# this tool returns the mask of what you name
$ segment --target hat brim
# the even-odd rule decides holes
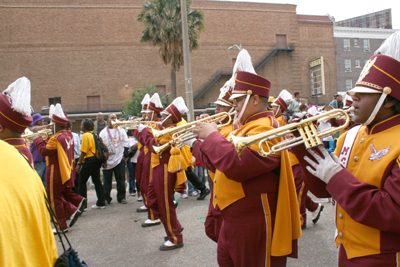
[[[232,94],[229,99],[231,101],[234,99],[244,96],[248,95],[246,94]]]
[[[231,107],[231,105],[227,105],[229,104],[223,102],[219,100],[218,100],[214,102],[215,104],[228,107]]]
[[[350,96],[355,94],[356,93],[383,93],[380,91],[369,88],[361,86],[357,86],[352,89],[348,91],[347,92],[348,96],[349,94]]]

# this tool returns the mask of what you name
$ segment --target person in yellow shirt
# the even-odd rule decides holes
[[[80,172],[79,181],[79,187],[78,191],[81,196],[87,198],[87,189],[86,184],[90,176],[92,177],[92,180],[95,186],[96,194],[98,199],[95,206],[94,204],[91,209],[104,209],[106,205],[105,202],[104,188],[100,180],[100,170],[101,164],[95,156],[96,150],[94,138],[93,134],[94,126],[92,119],[84,119],[81,125],[81,129],[84,133],[82,136],[81,155],[77,164],[77,172]]]
[[[45,197],[46,193],[40,178],[24,157],[12,146],[0,140],[0,203],[0,245],[0,266],[15,267],[26,266],[45,267],[49,267],[53,266],[57,259],[57,249],[53,232],[51,227],[50,216],[46,206]]]

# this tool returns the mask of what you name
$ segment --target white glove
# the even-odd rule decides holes
[[[138,132],[142,132],[143,130],[144,129],[149,127],[147,125],[139,124],[138,127]]]
[[[183,144],[188,145],[186,146],[192,147],[193,143],[199,139],[195,138],[191,138],[191,139],[184,141]]]
[[[306,155],[304,158],[309,164],[311,166],[306,166],[306,169],[312,174],[327,184],[334,175],[339,172],[344,168],[340,163],[339,159],[337,157],[334,153],[329,154],[329,153],[323,146],[319,145],[318,147],[324,157],[324,159],[320,157],[320,156],[310,149],[307,150],[315,159],[318,163],[316,163],[308,157]]]

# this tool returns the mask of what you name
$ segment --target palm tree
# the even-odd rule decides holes
[[[182,29],[181,11],[180,0],[152,0],[146,2],[142,7],[142,11],[137,15],[137,20],[143,22],[146,27],[142,34],[140,41],[143,42],[151,42],[155,46],[159,46],[159,52],[165,64],[171,64],[171,98],[176,99],[176,71],[179,71],[180,66],[183,65],[183,52]],[[203,12],[196,10],[190,11],[190,6],[191,0],[186,0],[188,12],[188,22],[189,44],[190,51],[198,48],[199,46],[198,39],[200,32],[204,30],[204,19]]]

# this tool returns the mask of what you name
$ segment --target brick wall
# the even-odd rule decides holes
[[[134,0],[72,1],[50,0],[23,1],[0,0],[0,88],[4,88],[20,76],[27,76],[32,82],[32,105],[36,112],[48,104],[48,97],[61,97],[62,105],[67,112],[87,111],[87,96],[100,95],[101,110],[120,109],[123,101],[128,98],[133,90],[144,87],[148,84],[166,85],[166,92],[170,92],[170,67],[162,62],[157,47],[139,41],[144,26],[135,19],[144,1]],[[287,89],[292,92],[299,91],[312,103],[328,102],[336,89],[336,72],[332,24],[310,23],[298,22],[295,5],[207,1],[194,1],[191,6],[204,12],[206,29],[201,35],[199,49],[191,53],[194,97],[202,90],[220,73],[232,73],[232,58],[236,58],[238,50],[227,51],[232,44],[240,44],[248,50],[256,67],[276,46],[276,34],[286,34],[288,46],[295,47],[295,52],[279,52],[257,72],[272,81],[271,95],[277,96],[282,89]],[[326,66],[327,95],[319,98],[311,98],[310,87],[308,63],[312,59],[324,55]],[[219,90],[228,78],[224,77],[196,102],[194,106],[204,106],[215,101],[219,94]],[[177,74],[177,94],[185,97],[184,72],[183,67]]]

